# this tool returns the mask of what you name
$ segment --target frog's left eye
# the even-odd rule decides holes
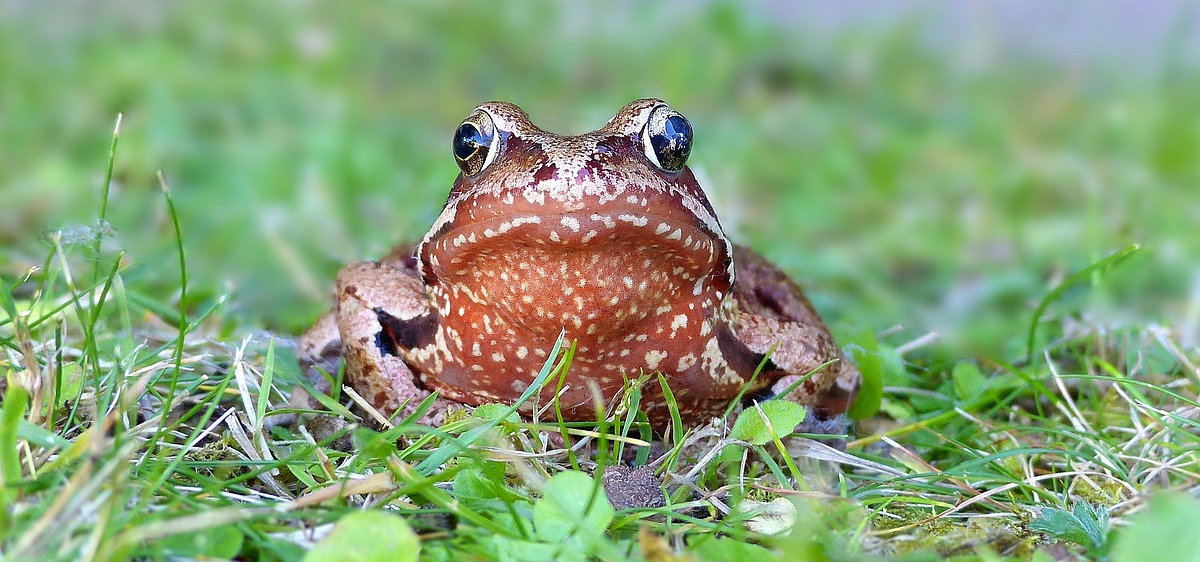
[[[643,148],[647,157],[665,172],[676,173],[682,170],[690,153],[693,137],[692,127],[683,115],[664,104],[653,110],[643,130]]]
[[[479,173],[490,164],[495,157],[498,145],[495,127],[491,116],[483,110],[476,110],[459,126],[454,135],[453,142],[453,150],[456,161],[465,176],[472,176]]]

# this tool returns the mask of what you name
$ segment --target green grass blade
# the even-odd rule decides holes
[[[108,159],[102,187],[98,217],[101,222],[106,220],[110,189],[114,169],[115,157],[123,114],[118,112],[109,150]],[[97,238],[96,245],[96,253],[99,253],[100,238]]]
[[[3,409],[0,415],[0,486],[4,486],[0,491],[0,529],[8,529],[12,512],[9,506],[15,499],[14,487],[21,479],[21,465],[17,445],[19,427],[29,403],[29,395],[25,388],[10,379],[3,403]]]
[[[153,451],[159,442],[170,430],[169,424],[165,423],[170,409],[173,405],[182,368],[185,339],[189,327],[186,314],[187,302],[187,277],[186,260],[181,229],[176,208],[168,186],[160,170],[157,176],[161,190],[166,201],[173,226],[178,251],[180,271],[180,283],[179,312],[180,320],[173,359],[174,367],[171,374],[167,395],[163,401],[162,421],[147,445],[148,450]]]
[[[30,422],[21,417],[17,430],[17,436],[27,441],[36,446],[46,448],[64,448],[70,446],[71,442],[58,434],[43,427]]]
[[[1027,363],[1032,360],[1038,326],[1047,308],[1066,293],[1066,291],[1078,284],[1094,280],[1125,262],[1129,258],[1138,252],[1141,248],[1139,244],[1134,244],[1097,261],[1067,277],[1046,295],[1035,310],[1030,325],[1027,338],[1026,359]]]
[[[261,432],[264,418],[269,404],[269,400],[273,381],[275,365],[275,339],[271,338],[269,342],[265,360],[263,372],[256,403],[255,432],[257,433]]]
[[[461,452],[467,446],[499,423],[499,421],[516,412],[518,408],[540,390],[555,371],[556,360],[564,345],[565,335],[565,330],[558,337],[538,375],[515,402],[506,409],[502,415],[493,418],[477,427],[470,430],[452,445],[440,447],[417,465],[416,470],[420,473],[427,476],[448,460]]]

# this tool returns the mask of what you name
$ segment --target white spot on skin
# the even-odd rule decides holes
[[[515,352],[516,357],[521,360],[525,359],[528,354],[528,348],[524,346],[520,346]]]
[[[692,353],[688,353],[680,358],[678,362],[677,369],[679,371],[685,371],[695,365],[697,361],[697,357]]]
[[[682,240],[682,230],[678,228],[665,239],[670,240]]]
[[[621,214],[616,218],[624,222],[628,222],[638,227],[645,226],[648,224],[648,219],[644,216],[638,216],[630,214]]]
[[[653,370],[657,369],[660,362],[668,356],[664,351],[658,350],[651,350],[645,354],[644,359],[649,370]]]
[[[605,227],[610,229],[615,227],[616,223],[611,217],[607,215],[593,214],[590,218],[594,221],[602,223]]]
[[[686,314],[679,314],[674,317],[670,326],[670,327],[673,332],[677,330],[682,328],[686,328],[688,322],[688,318]],[[674,337],[674,332],[671,336]]]
[[[541,206],[545,204],[545,193],[539,190],[533,189],[526,189],[523,193],[524,198],[530,203]]]
[[[578,220],[573,217],[567,216],[563,216],[560,221],[562,225],[568,228],[573,232],[579,232],[580,226]]]
[[[498,352],[496,352],[491,355],[491,359],[493,362],[502,363],[506,361],[504,355]]]
[[[473,356],[478,357],[482,355],[480,343],[476,341],[472,346],[471,352]]]
[[[549,236],[550,240],[557,243],[562,241],[559,235],[556,230],[551,230]]]
[[[727,364],[719,348],[717,338],[710,338],[707,342],[701,358],[702,368],[709,373],[716,383],[721,384],[740,384],[745,381],[738,373]]]
[[[666,223],[660,223],[657,227],[654,233],[656,235],[660,235],[665,233],[670,230],[670,226]]]

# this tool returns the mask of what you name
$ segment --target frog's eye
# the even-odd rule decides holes
[[[459,126],[454,135],[453,142],[453,149],[455,160],[465,176],[472,176],[478,174],[493,161],[498,144],[495,127],[492,119],[488,113],[482,110],[476,110]]]
[[[692,127],[683,115],[665,105],[661,105],[653,110],[643,130],[643,148],[647,157],[665,172],[676,173],[682,170],[690,153],[693,137]]]

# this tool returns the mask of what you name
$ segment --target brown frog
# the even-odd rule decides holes
[[[329,369],[343,356],[348,383],[381,413],[409,412],[433,390],[441,395],[436,413],[452,403],[514,402],[535,378],[561,332],[578,346],[558,400],[567,420],[595,420],[594,392],[610,402],[626,382],[642,374],[663,373],[686,423],[699,423],[721,414],[747,384],[746,398],[793,387],[788,397],[827,417],[845,412],[859,387],[860,373],[843,354],[799,287],[760,255],[728,241],[707,198],[686,164],[694,136],[688,120],[659,99],[641,99],[626,105],[600,130],[576,136],[561,136],[538,129],[519,106],[493,101],[477,107],[455,131],[452,151],[461,170],[441,214],[419,245],[398,247],[380,262],[357,262],[342,269],[336,281],[336,309],[317,322],[300,340],[301,361]],[[641,405],[657,428],[671,419],[658,382],[644,385]],[[537,400],[542,406],[555,397],[555,385],[545,387]]]

